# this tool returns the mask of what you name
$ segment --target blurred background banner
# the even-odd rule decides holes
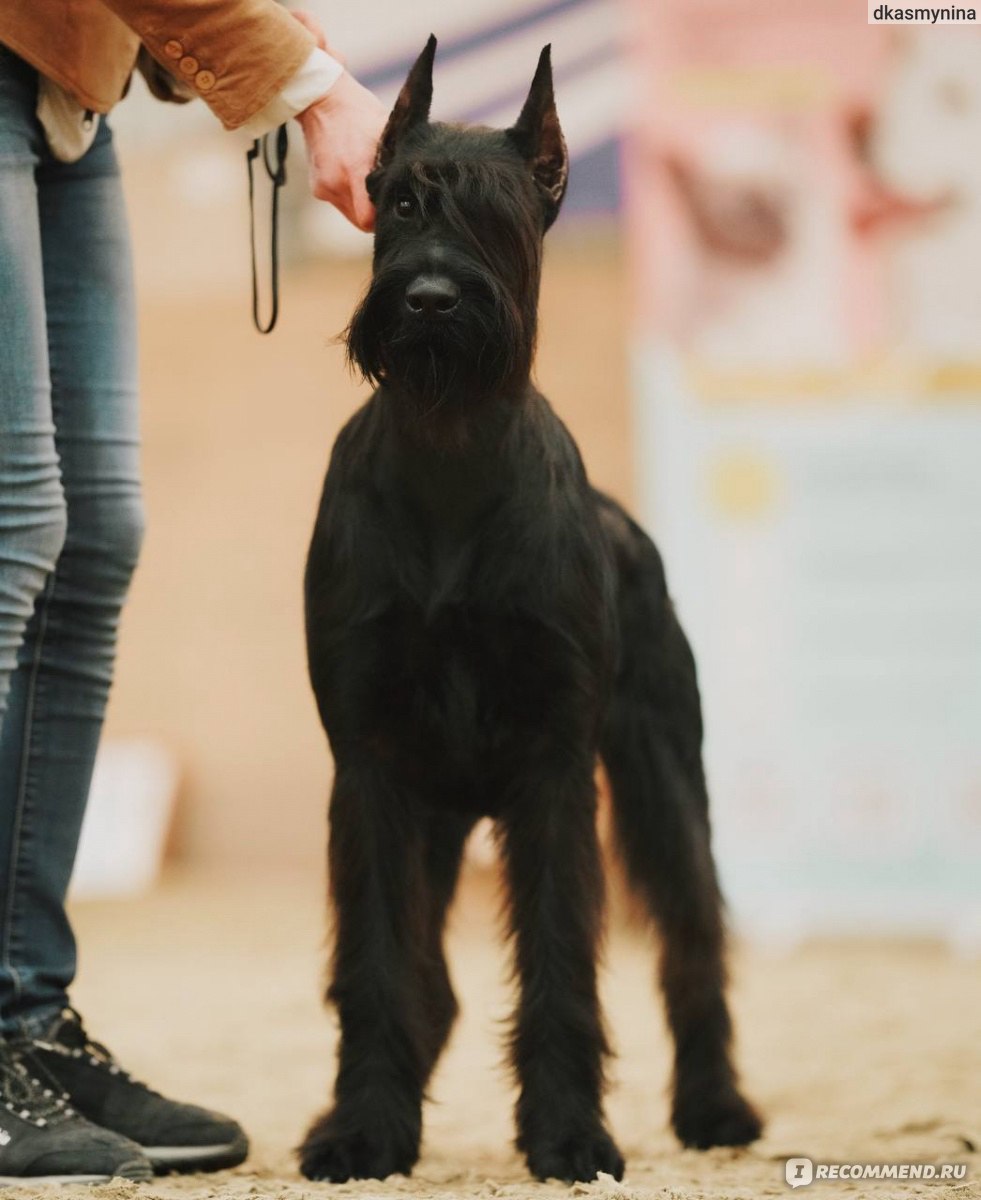
[[[625,165],[635,316],[632,351],[641,505],[665,555],[671,586],[695,647],[706,710],[708,765],[722,878],[738,925],[752,935],[794,939],[806,933],[902,932],[942,934],[976,948],[981,942],[981,326],[981,159],[967,151],[981,132],[981,32],[967,28],[906,31],[900,39],[880,27],[860,30],[853,0],[777,6],[751,0],[633,0],[629,43],[637,88]]]

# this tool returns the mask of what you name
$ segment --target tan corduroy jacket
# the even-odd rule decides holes
[[[227,128],[235,128],[262,109],[303,65],[314,44],[311,35],[274,0],[0,0],[0,42],[76,97],[83,107],[104,114],[121,98],[132,71],[141,40],[151,55],[204,99]]]

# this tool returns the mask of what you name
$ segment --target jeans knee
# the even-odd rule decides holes
[[[32,537],[34,551],[47,573],[53,572],[67,541],[68,521],[67,505],[62,495],[57,502],[52,502],[49,506],[43,522],[37,526]]]
[[[116,606],[124,599],[139,556],[145,529],[144,509],[140,496],[102,498],[95,506],[69,504],[68,533],[66,547],[59,569],[59,576],[70,584],[81,586],[95,600]]]
[[[115,514],[112,552],[117,564],[131,576],[138,562],[146,530],[146,519],[145,508],[141,497],[137,496],[120,505]]]
[[[105,523],[103,553],[107,567],[123,589],[127,586],[138,562],[146,527],[145,509],[141,497],[135,496],[115,503]]]

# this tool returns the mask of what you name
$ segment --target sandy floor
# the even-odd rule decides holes
[[[500,1027],[508,1006],[503,957],[487,887],[470,884],[456,906],[450,952],[464,1015],[439,1073],[427,1114],[425,1153],[413,1178],[329,1188],[300,1180],[289,1152],[326,1096],[331,1074],[333,1023],[317,1005],[323,925],[318,878],[301,874],[285,881],[175,879],[151,898],[129,905],[86,905],[76,915],[85,955],[76,997],[95,1035],[106,1040],[135,1072],[164,1089],[231,1112],[244,1121],[255,1142],[248,1166],[234,1173],[60,1192],[62,1200],[277,1198],[287,1200],[328,1195],[522,1198],[565,1194],[568,1188],[531,1183],[510,1147],[510,1090],[500,1063]],[[770,1116],[766,1138],[748,1152],[681,1152],[666,1129],[667,1046],[659,1007],[650,993],[650,951],[641,935],[618,928],[610,937],[604,991],[618,1053],[609,1105],[611,1123],[628,1159],[627,1180],[574,1188],[574,1196],[727,1200],[791,1194],[783,1179],[783,1158],[801,1153],[819,1161],[967,1162],[969,1179],[960,1185],[815,1183],[807,1192],[826,1197],[981,1197],[981,1019],[978,966],[924,945],[815,945],[777,957],[745,952],[736,956],[734,997],[746,1087]],[[10,1200],[31,1192],[6,1191]]]

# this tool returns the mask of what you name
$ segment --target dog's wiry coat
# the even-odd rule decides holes
[[[419,1153],[423,1096],[457,1011],[441,943],[466,837],[479,818],[494,818],[505,868],[519,1001],[509,1046],[518,1086],[517,1143],[535,1176],[575,1180],[622,1173],[624,1163],[602,1119],[603,1066],[607,1045],[595,987],[603,886],[595,823],[594,765],[601,756],[612,784],[616,828],[627,874],[660,930],[662,983],[676,1047],[673,1124],[685,1145],[747,1143],[759,1134],[760,1120],[736,1088],[725,997],[721,906],[710,848],[694,660],[670,604],[656,547],[616,504],[590,489],[575,443],[531,381],[543,234],[556,216],[565,186],[568,159],[555,111],[547,49],[516,127],[506,132],[429,123],[433,51],[431,38],[393,109],[368,186],[378,209],[373,278],[348,332],[349,355],[378,390],[342,431],[334,448],[308,560],[306,591],[310,674],[337,768],[330,808],[329,869],[337,925],[329,998],[340,1014],[341,1040],[333,1106],[311,1128],[300,1151],[304,1174],[333,1181],[411,1171]]]

